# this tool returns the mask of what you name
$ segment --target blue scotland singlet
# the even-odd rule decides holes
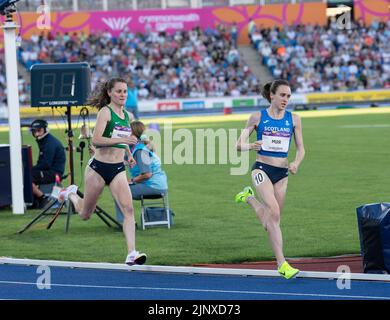
[[[257,130],[257,140],[262,140],[263,143],[261,149],[258,154],[266,156],[276,157],[283,158],[287,158],[293,132],[293,124],[292,113],[286,110],[283,119],[274,119],[270,117],[266,109],[262,109],[261,112],[261,119],[258,125]]]

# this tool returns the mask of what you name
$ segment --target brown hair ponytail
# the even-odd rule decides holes
[[[274,94],[275,94],[279,86],[285,85],[286,86],[290,87],[290,85],[288,81],[280,79],[266,83],[265,85],[264,85],[261,93],[264,98],[268,100],[267,101],[271,103],[271,93]]]
[[[108,94],[109,90],[110,92],[115,85],[115,84],[119,82],[127,84],[127,83],[124,79],[120,78],[113,78],[105,82],[98,84],[96,89],[91,97],[87,100],[87,105],[94,107],[95,107],[99,110],[105,106],[109,105],[111,101],[111,100],[110,96]]]

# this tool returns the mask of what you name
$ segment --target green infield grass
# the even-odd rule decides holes
[[[320,257],[359,253],[360,249],[356,213],[356,208],[364,204],[390,201],[390,113],[384,114],[349,115],[322,117],[302,117],[303,131],[306,156],[296,176],[290,175],[285,207],[283,211],[281,223],[286,257]],[[219,140],[214,146],[206,145],[202,148],[208,152],[216,151],[214,164],[164,163],[163,168],[168,176],[170,205],[175,214],[173,229],[160,227],[136,231],[136,248],[148,254],[148,264],[159,265],[191,265],[201,263],[236,263],[274,259],[265,231],[247,204],[235,204],[233,196],[245,186],[250,184],[250,174],[230,175],[231,169],[238,166],[218,162]],[[122,232],[109,229],[95,214],[88,222],[81,221],[76,214],[71,217],[69,234],[65,233],[65,216],[60,216],[51,229],[46,231],[47,217],[21,235],[15,233],[38,214],[39,210],[29,210],[23,215],[14,215],[9,207],[0,210],[0,256],[22,258],[123,263],[126,255],[126,247]],[[245,121],[226,121],[207,123],[185,123],[173,124],[173,134],[181,129],[171,148],[182,161],[185,155],[191,157],[190,151],[183,143],[183,134],[190,132],[195,138],[197,130],[209,129],[208,133],[238,132],[245,126]],[[98,205],[114,216],[114,207],[111,195],[107,187],[99,200]],[[82,184],[80,160],[80,154],[75,152],[74,156],[76,184]],[[34,163],[37,157],[37,147],[27,130],[22,130],[23,143],[33,145]],[[66,143],[65,130],[54,128],[50,131]],[[140,224],[140,204],[135,200],[136,221]],[[0,132],[0,143],[8,143],[8,132]],[[250,153],[250,167],[255,159],[255,152]],[[192,156],[194,160],[201,151],[194,149]],[[290,154],[291,160],[295,154],[293,144]],[[76,138],[74,144],[79,145]]]

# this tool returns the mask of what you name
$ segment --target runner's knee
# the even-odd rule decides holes
[[[133,217],[134,215],[134,209],[131,205],[125,204],[127,205],[122,205],[122,212],[125,218],[126,216],[129,217]]]
[[[280,222],[280,211],[278,206],[276,205],[274,205],[268,208],[269,216],[269,222],[275,224],[279,224]]]
[[[93,213],[94,213],[96,206],[96,205],[91,206],[87,204],[89,203],[84,202],[83,205],[78,208],[76,208],[76,210],[79,209],[79,215],[83,221],[88,220],[89,220]]]
[[[80,218],[84,221],[89,220],[92,214],[88,213],[83,213],[85,212],[79,214]]]

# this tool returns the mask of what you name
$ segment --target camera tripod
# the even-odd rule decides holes
[[[20,230],[16,233],[20,234],[24,232],[28,229],[33,225],[41,220],[47,216],[52,216],[52,217],[47,226],[46,229],[50,229],[66,205],[67,209],[66,216],[67,214],[66,221],[65,232],[68,233],[70,221],[71,216],[75,213],[74,207],[70,200],[62,202],[55,198],[51,197],[50,201],[46,205],[43,209],[33,220]],[[74,184],[74,172],[73,149],[73,134],[71,120],[71,107],[68,106],[66,111],[67,119],[67,141],[68,145],[67,147],[69,154],[70,184]],[[97,205],[94,213],[110,228],[115,226],[119,229],[122,229],[122,225],[105,211]],[[77,193],[82,199],[84,197],[83,193],[78,190]],[[80,152],[83,152],[82,148]]]
[[[52,198],[46,205],[43,209],[33,220],[20,230],[16,233],[21,234],[31,227],[33,225],[37,223],[48,215],[52,217],[47,226],[46,229],[50,229],[60,214],[62,213],[65,206],[67,207],[66,218],[65,232],[68,233],[70,223],[70,219],[73,214],[75,214],[72,203],[68,200],[69,201],[60,202],[58,199]],[[110,228],[115,226],[119,229],[121,229],[122,225],[105,211],[97,205],[94,213]],[[83,199],[83,193],[77,190],[77,194]]]

